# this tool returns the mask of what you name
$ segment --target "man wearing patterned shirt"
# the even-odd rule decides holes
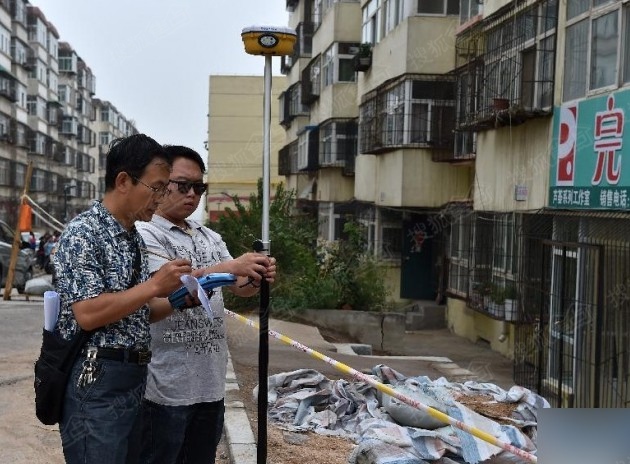
[[[142,464],[215,463],[216,448],[222,434],[224,410],[225,378],[228,353],[221,288],[214,290],[210,303],[214,318],[209,318],[201,306],[185,309],[151,326],[153,360],[149,367],[146,392],[142,407],[143,423],[143,445],[141,459]],[[211,273],[227,272],[238,276],[237,282],[228,289],[241,296],[251,296],[257,293],[262,274],[269,282],[273,282],[276,272],[275,259],[258,253],[246,253],[236,259],[232,258],[219,234],[188,218],[196,209],[206,188],[203,178],[205,166],[199,154],[190,148],[178,146],[166,146],[166,150],[171,155],[173,167],[169,183],[170,195],[160,206],[151,222],[138,222],[137,227],[144,239],[148,249],[172,259],[181,258],[190,259],[196,277]],[[158,272],[169,262],[152,253],[149,257],[149,272]]]
[[[169,262],[149,278],[146,256],[141,251],[145,246],[134,225],[136,220],[149,220],[167,193],[171,166],[167,155],[160,144],[142,133],[113,141],[106,159],[105,193],[102,200],[70,222],[62,233],[53,257],[55,288],[60,298],[60,312],[55,331],[68,340],[80,330],[93,331],[81,356],[75,361],[66,390],[60,429],[66,463],[119,464],[136,461],[139,435],[138,410],[146,383],[147,364],[151,359],[149,320],[159,320],[172,312],[167,296],[182,285],[179,277],[192,271],[189,261],[181,259]]]

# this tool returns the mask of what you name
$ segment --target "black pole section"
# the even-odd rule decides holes
[[[259,380],[257,412],[258,424],[257,464],[266,464],[267,458],[267,418],[268,396],[268,380],[269,342],[269,283],[263,278],[260,285],[259,330],[259,352],[258,371]],[[254,252],[269,252],[265,249],[262,241],[256,240],[253,245]]]

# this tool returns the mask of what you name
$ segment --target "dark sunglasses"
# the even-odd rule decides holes
[[[202,182],[179,181],[173,180],[169,180],[169,183],[177,184],[177,191],[182,194],[186,194],[190,191],[191,187],[196,195],[200,195],[204,193],[207,189],[207,184]]]

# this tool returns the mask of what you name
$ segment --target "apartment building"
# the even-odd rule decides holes
[[[244,204],[248,204],[249,196],[256,193],[258,179],[262,178],[264,78],[261,76],[212,75],[209,79],[208,140],[208,192],[206,198],[207,214],[209,221],[215,221],[226,207],[233,207],[232,197],[237,196]],[[278,124],[272,123],[270,135],[270,180],[272,195],[278,184],[285,179],[278,174],[278,151],[283,146],[284,132]],[[272,80],[271,111],[271,121],[276,122],[279,117],[278,99],[286,89],[286,77],[275,75]]]
[[[441,0],[437,2],[409,1],[287,1],[290,17],[290,25],[299,33],[294,55],[282,63],[289,80],[285,116],[281,122],[287,129],[287,143],[280,154],[280,165],[290,184],[300,192],[300,199],[317,211],[320,236],[333,241],[341,236],[346,218],[350,216],[366,225],[368,245],[382,263],[395,299],[436,299],[442,281],[444,230],[438,227],[440,209],[451,202],[467,202],[471,192],[472,166],[470,159],[455,159],[452,153],[455,98],[455,79],[448,73],[454,69],[455,29],[458,23],[459,2]]]
[[[630,2],[623,0],[516,0],[373,0],[367,1],[287,0],[291,26],[298,32],[298,47],[282,64],[289,81],[286,127],[287,143],[280,152],[280,171],[319,214],[321,236],[333,240],[340,237],[344,215],[350,214],[367,225],[369,245],[388,271],[396,297],[419,299],[446,296],[447,324],[453,331],[476,342],[483,341],[514,360],[515,381],[544,395],[557,407],[624,407],[630,399],[629,284],[628,183],[622,156],[630,73],[625,51],[630,44]]]
[[[28,194],[41,208],[59,221],[63,221],[88,208],[97,196],[99,150],[94,126],[98,120],[94,104],[95,78],[88,65],[67,42],[60,41],[60,34],[46,18],[43,11],[24,0],[1,0],[0,5],[0,218],[11,224],[15,223],[20,197],[24,188],[25,176],[29,162],[34,163]],[[125,120],[117,134],[125,135],[135,131],[133,124]],[[36,218],[34,228],[46,229],[50,227]]]
[[[515,382],[540,392],[556,406],[581,407],[621,407],[628,404],[629,367],[627,277],[629,259],[627,233],[628,222],[626,192],[621,167],[627,77],[622,51],[628,42],[628,2],[583,0],[572,2],[545,0],[521,2],[505,1],[484,2],[484,10],[461,24],[456,39],[458,93],[456,127],[475,153],[475,177],[472,207],[452,216],[449,255],[449,325],[468,338],[485,340],[515,360]]]

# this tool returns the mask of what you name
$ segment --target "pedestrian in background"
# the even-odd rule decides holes
[[[151,326],[153,360],[149,366],[146,394],[142,405],[143,425],[143,445],[141,460],[143,464],[169,463],[210,464],[215,462],[216,449],[221,437],[223,426],[225,381],[228,352],[222,293],[218,287],[210,299],[214,319],[210,320],[203,307],[199,306],[179,311]],[[166,150],[172,161],[172,171],[169,182],[170,195],[160,206],[150,222],[136,224],[149,250],[171,259],[182,258],[190,260],[196,277],[211,273],[231,273],[239,277],[236,284],[227,288],[236,294],[244,297],[256,295],[262,276],[272,283],[276,272],[275,259],[258,253],[247,253],[233,260],[219,234],[189,218],[197,208],[207,185],[203,179],[205,165],[200,155],[192,149],[181,146],[166,146]],[[159,272],[169,261],[154,254],[149,255],[149,272]]]
[[[160,144],[142,133],[113,141],[106,159],[105,193],[102,201],[95,202],[92,208],[76,217],[68,224],[60,238],[53,257],[55,289],[60,297],[60,312],[55,331],[66,339],[71,339],[79,330],[92,331],[84,352],[75,362],[66,390],[60,430],[66,462],[72,464],[117,464],[137,462],[139,431],[139,404],[145,388],[147,364],[150,360],[150,340],[149,319],[158,319],[170,313],[172,309],[165,297],[181,286],[180,276],[191,273],[190,262],[181,258],[167,263],[149,279],[146,257],[142,251],[144,244],[134,225],[136,220],[149,220],[159,204],[169,192],[168,185],[171,166],[166,153]]]

